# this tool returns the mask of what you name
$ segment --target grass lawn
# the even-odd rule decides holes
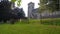
[[[60,34],[60,26],[48,25],[36,24],[0,24],[0,34]]]

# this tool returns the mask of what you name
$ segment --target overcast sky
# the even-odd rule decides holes
[[[35,8],[36,8],[40,7],[38,6],[39,0],[22,0],[21,3],[21,7],[23,8],[26,15],[27,17],[28,11],[28,3],[32,2],[35,3]]]

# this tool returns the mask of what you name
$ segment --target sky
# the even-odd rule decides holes
[[[38,2],[39,4],[39,0],[21,0],[21,4],[20,8],[23,8],[24,11],[26,16],[28,16],[28,3],[32,2],[35,3],[35,8],[38,8],[39,7]]]

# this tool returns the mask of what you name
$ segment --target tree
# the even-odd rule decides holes
[[[21,0],[15,0],[11,0],[11,2],[16,2],[17,1],[17,5],[20,6],[20,4]]]
[[[2,22],[2,19],[5,23],[8,18],[9,12],[11,9],[11,2],[7,1],[1,1],[0,4],[0,18]]]
[[[40,11],[48,10],[51,11],[55,11],[59,9],[59,0],[40,0]]]
[[[0,21],[3,21],[6,22],[7,20],[9,20],[9,19],[15,19],[17,15],[15,15],[15,13],[13,15],[12,13],[13,11],[11,7],[15,1],[15,0],[13,1],[13,0],[11,0],[11,2],[10,1],[5,1],[4,0],[0,2]],[[21,3],[19,2],[19,3]],[[20,4],[19,5],[20,5]]]
[[[18,17],[16,18],[20,19],[25,17],[25,12],[24,14],[23,8],[15,8],[14,10],[17,14]]]

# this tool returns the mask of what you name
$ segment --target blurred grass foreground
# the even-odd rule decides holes
[[[49,18],[47,19],[25,19],[27,20],[23,19],[19,21],[14,24],[0,24],[0,34],[60,34],[60,18],[52,18],[54,19]]]
[[[40,24],[51,25],[60,25],[60,18],[48,18],[46,19],[28,19],[24,20],[24,19],[17,23],[24,24]]]

